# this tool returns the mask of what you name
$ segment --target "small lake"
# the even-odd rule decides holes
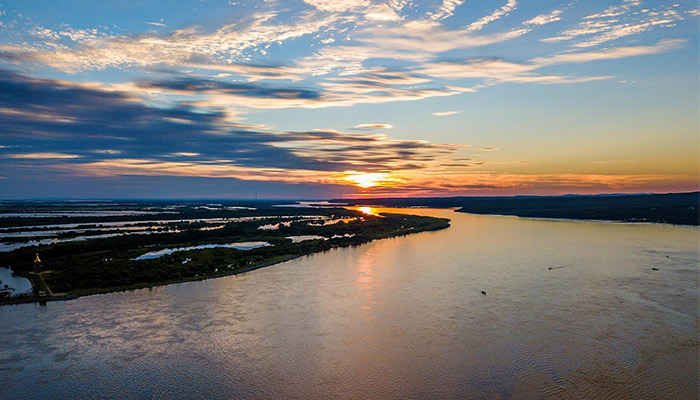
[[[14,275],[12,271],[8,268],[0,267],[0,289],[4,288],[5,285],[7,285],[9,289],[15,289],[11,291],[11,297],[18,296],[24,294],[32,294],[32,286],[31,282],[27,279],[19,276]]]
[[[293,243],[297,243],[310,240],[328,240],[327,238],[319,235],[298,235],[294,236],[288,236],[285,238],[292,240]]]
[[[269,242],[255,241],[253,242],[240,242],[228,244],[209,244],[176,248],[168,248],[147,253],[133,259],[131,260],[134,261],[159,258],[163,256],[172,254],[176,252],[214,248],[228,248],[242,250],[249,250],[262,247],[270,246]]]
[[[0,307],[0,363],[4,394],[16,399],[177,398],[268,398],[398,399],[415,398],[458,399],[587,398],[698,399],[699,258],[700,228],[664,225],[532,220],[519,218],[462,214],[447,210],[413,209],[411,213],[451,218],[452,228],[372,242],[361,246],[336,249],[235,276],[140,290],[85,297],[70,301]],[[406,209],[371,209],[371,213],[390,212],[408,213]]]

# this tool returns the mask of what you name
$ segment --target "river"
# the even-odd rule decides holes
[[[415,209],[411,213],[451,218],[451,229],[377,241],[357,247],[337,249],[235,276],[126,292],[85,297],[70,301],[0,307],[2,397],[17,399],[172,398],[583,398],[698,398],[698,370],[699,228],[663,225],[534,220],[507,217],[461,214],[447,210]]]

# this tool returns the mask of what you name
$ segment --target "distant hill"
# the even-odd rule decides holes
[[[700,225],[700,191],[689,193],[618,195],[609,195],[589,196],[585,195],[547,196],[485,197],[406,198],[346,199],[335,199],[330,202],[341,202],[353,205],[377,205],[391,207],[414,207],[418,206],[442,208],[459,207],[458,212],[485,214],[512,215],[522,217],[605,220],[625,222],[650,222],[689,225]]]

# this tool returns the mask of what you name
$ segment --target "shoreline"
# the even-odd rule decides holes
[[[245,273],[270,266],[279,264],[306,256],[308,256],[337,248],[344,248],[362,245],[373,242],[377,240],[387,239],[407,235],[446,229],[450,227],[449,220],[442,218],[447,221],[447,225],[438,229],[412,230],[406,230],[394,235],[382,237],[380,236],[363,242],[344,245],[310,252],[306,254],[297,254],[275,257],[261,263],[248,266],[243,268],[183,279],[169,280],[150,283],[143,283],[126,286],[120,286],[94,290],[90,289],[68,293],[60,293],[54,296],[39,297],[38,295],[34,294],[4,301],[0,301],[0,307],[7,305],[15,305],[31,303],[39,303],[44,306],[47,302],[73,300],[80,297],[110,293],[121,292],[176,284],[214,279],[223,277]],[[32,277],[28,277],[31,281],[34,288],[34,283],[38,276]]]
[[[404,197],[342,199],[343,203],[353,206],[364,206],[373,204],[380,207],[407,207],[456,208],[458,212],[482,215],[507,215],[525,218],[542,218],[558,220],[597,221],[624,223],[653,223],[689,226],[700,226],[700,192],[693,192],[656,194],[576,195],[550,196],[494,196],[418,197]],[[340,199],[332,199],[331,202],[340,202]]]
[[[666,222],[644,221],[607,220],[605,219],[590,219],[586,218],[564,217],[559,218],[551,217],[545,217],[523,216],[512,214],[484,213],[478,213],[462,211],[456,209],[452,211],[459,213],[482,216],[486,216],[507,217],[524,219],[528,220],[547,221],[555,222],[559,221],[568,222],[604,223],[610,223],[622,225],[667,225],[677,227],[683,227],[698,228],[700,225],[696,224],[683,224]]]
[[[478,213],[466,211],[460,211],[462,207],[415,206],[389,206],[373,204],[362,205],[374,208],[381,208],[404,209],[408,210],[417,209],[426,209],[449,210],[457,213],[484,216],[510,217],[531,220],[577,222],[602,223],[609,223],[629,225],[667,225],[679,227],[700,227],[700,224],[686,224],[666,222],[646,221],[635,221],[604,219],[596,219],[569,217],[548,217],[522,216],[514,214],[484,213]]]
[[[151,288],[184,283],[202,281],[236,275],[254,271],[258,269],[264,268],[318,253],[318,252],[288,256],[235,270],[203,276],[151,283],[136,284],[128,286],[107,288],[99,290],[89,290],[82,292],[60,294],[50,297],[39,297],[34,294],[0,302],[0,306],[39,303],[44,305],[48,302],[73,300],[81,297]],[[408,210],[429,208],[443,210],[450,210],[457,213],[481,216],[489,216],[515,218],[538,221],[592,223],[609,223],[621,225],[665,225],[679,227],[698,228],[698,225],[682,224],[664,222],[611,220],[578,218],[562,218],[521,216],[512,214],[484,213],[465,212],[459,207],[404,206],[392,207],[380,205],[367,205],[371,207],[402,209]],[[377,238],[362,244],[368,243],[386,238]],[[338,247],[340,248],[353,246],[354,245]],[[425,231],[420,231],[412,233],[420,233]]]
[[[157,287],[214,279],[241,274],[290,261],[316,253],[312,253],[305,255],[297,255],[285,257],[278,260],[265,262],[241,269],[220,273],[187,279],[183,279],[144,284],[139,284],[123,287],[106,288],[102,290],[91,290],[84,292],[62,294],[51,297],[41,298],[35,295],[26,296],[0,303],[0,307],[4,306],[37,303],[43,303],[73,300],[82,297],[112,293],[131,291],[142,289],[151,289]]]

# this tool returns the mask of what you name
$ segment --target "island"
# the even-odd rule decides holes
[[[449,228],[449,219],[403,214],[369,214],[332,205],[292,204],[276,204],[272,202],[224,202],[212,203],[190,202],[175,203],[161,202],[104,202],[81,204],[70,203],[6,202],[0,205],[0,267],[11,269],[15,275],[29,279],[32,283],[33,293],[0,300],[0,304],[73,299],[79,296],[218,277],[245,272],[303,256],[340,247],[355,246],[375,240],[422,232]]]

